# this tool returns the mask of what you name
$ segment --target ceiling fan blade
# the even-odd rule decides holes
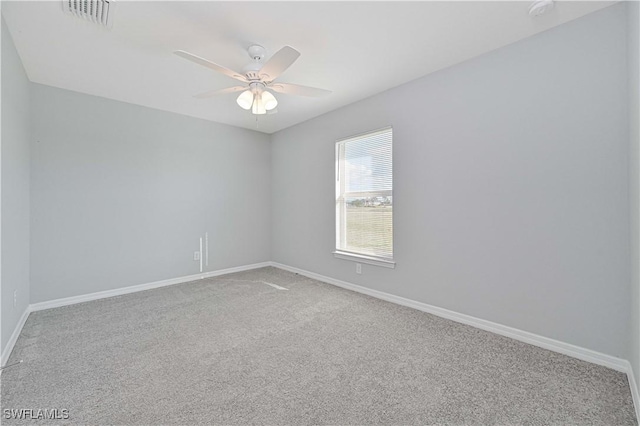
[[[238,92],[247,89],[247,87],[243,86],[236,86],[228,88],[219,90],[213,90],[196,95],[194,95],[195,98],[199,98],[200,99],[212,97],[225,94]]]
[[[245,82],[247,81],[245,77],[239,73],[238,73],[227,68],[223,67],[205,59],[182,50],[178,50],[173,53],[183,58],[204,66],[218,72],[240,81]]]
[[[278,110],[277,108],[273,108],[275,109],[267,110],[266,114],[269,115],[275,114],[279,111]]]
[[[260,76],[266,81],[273,81],[295,62],[300,55],[298,51],[289,46],[285,46],[273,55],[260,70]]]
[[[280,93],[312,97],[320,97],[328,95],[333,92],[328,90],[316,88],[294,84],[286,83],[274,83],[268,86],[268,87],[274,91]]]

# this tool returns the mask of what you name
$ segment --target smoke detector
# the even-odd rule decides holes
[[[111,28],[113,24],[112,17],[115,5],[113,0],[62,0],[62,6],[64,12],[97,24],[107,28]]]
[[[534,17],[539,16],[546,13],[551,10],[554,6],[554,0],[534,0],[530,6],[528,11],[529,15]]]

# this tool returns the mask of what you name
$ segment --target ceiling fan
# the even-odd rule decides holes
[[[240,107],[257,115],[274,112],[278,103],[275,97],[269,90],[279,93],[312,97],[319,97],[327,95],[332,91],[288,83],[274,82],[278,77],[295,62],[300,55],[298,51],[289,46],[285,46],[273,55],[266,63],[262,62],[265,55],[265,48],[259,45],[253,45],[248,48],[249,56],[253,59],[252,63],[243,68],[243,73],[236,72],[195,55],[182,50],[174,51],[176,55],[204,66],[241,82],[241,85],[219,90],[213,90],[194,96],[198,98],[205,98],[237,92],[243,92],[237,97],[237,102]]]

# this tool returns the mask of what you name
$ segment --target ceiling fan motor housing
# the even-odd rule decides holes
[[[258,80],[260,80],[260,76],[259,72],[261,69],[263,64],[259,62],[253,62],[244,67],[243,66],[243,71],[246,77],[249,81]]]
[[[254,61],[243,67],[243,71],[247,79],[251,81],[261,79],[259,72],[263,66],[262,61],[264,57],[266,52],[265,48],[259,45],[251,45],[248,49],[248,54]]]

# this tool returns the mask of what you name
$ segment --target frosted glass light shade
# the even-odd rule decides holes
[[[251,109],[254,99],[253,93],[249,90],[246,90],[238,96],[237,101],[238,105],[242,108],[246,110],[247,110]]]
[[[264,105],[265,110],[269,111],[277,107],[278,103],[275,97],[271,93],[267,91],[263,91],[262,96],[262,102]]]
[[[264,106],[264,104],[262,100],[262,96],[260,93],[256,93],[254,101],[252,107],[252,113],[256,115],[266,114],[266,110]]]

